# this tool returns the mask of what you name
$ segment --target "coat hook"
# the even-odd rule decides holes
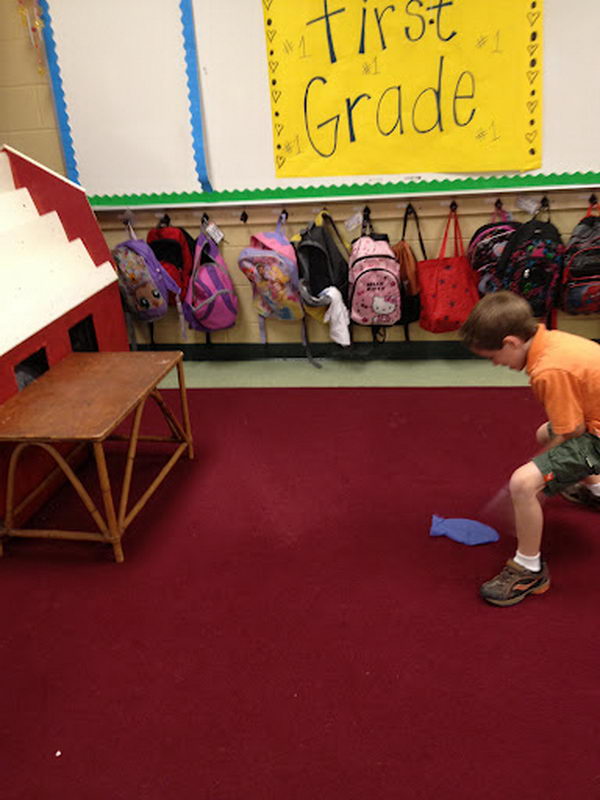
[[[495,202],[495,208],[498,210],[502,210],[503,208],[503,204],[501,199],[499,197]]]
[[[597,197],[595,193],[590,194],[589,203],[591,205],[597,205],[598,202]]]
[[[458,206],[457,202],[453,200],[450,204],[450,211],[452,212],[456,212],[458,207]]]
[[[205,212],[204,212],[201,218],[201,225],[205,226],[208,222],[209,221],[209,217],[207,213]]]
[[[547,196],[544,195],[541,200],[540,207],[543,209],[548,209],[550,205]]]
[[[288,213],[286,209],[284,209],[281,211],[280,218],[281,222],[284,223],[287,221],[288,217]]]
[[[246,211],[244,210],[243,210],[240,216],[240,220],[242,223],[246,223],[248,219],[248,215]]]

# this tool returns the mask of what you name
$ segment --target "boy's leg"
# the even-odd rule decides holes
[[[593,446],[597,440],[591,438],[592,446],[586,450],[588,461],[588,473],[592,467],[596,470],[596,474],[589,474],[581,478],[580,481],[559,491],[560,495],[571,502],[579,504],[595,510],[600,511],[600,457],[595,452],[596,448]],[[586,444],[590,444],[589,438]]]
[[[585,477],[580,481],[560,491],[561,496],[572,502],[584,505],[600,511],[600,474]],[[549,421],[537,428],[536,435],[536,440],[543,448],[547,445],[553,436]]]
[[[543,514],[539,494],[544,486],[544,478],[541,471],[534,462],[529,462],[516,470],[511,477],[509,485],[513,505],[518,546],[514,559],[509,560],[503,570],[493,579],[483,584],[480,591],[483,598],[492,604],[500,606],[514,605],[530,594],[541,594],[549,588],[550,580],[546,565],[541,561],[540,550],[543,526]]]
[[[516,470],[511,477],[509,485],[515,516],[515,524],[518,543],[518,552],[527,557],[539,556],[542,538],[543,522],[543,514],[539,494],[544,487],[544,480],[541,472],[534,462],[529,462]]]

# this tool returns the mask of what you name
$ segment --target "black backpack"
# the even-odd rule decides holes
[[[294,241],[303,296],[304,302],[310,302],[309,297],[316,299],[326,287],[335,286],[340,292],[345,304],[348,300],[348,265],[349,249],[330,215],[323,211],[317,216],[316,220],[300,233],[298,241]]]
[[[560,306],[566,312],[572,314],[587,314],[600,312],[600,215],[600,207],[597,202],[592,202],[585,217],[574,227],[565,252],[565,262],[561,292]]]
[[[467,249],[467,256],[473,269],[477,273],[476,278],[480,295],[497,291],[503,288],[498,268],[504,249],[515,231],[520,227],[521,223],[511,220],[503,208],[501,200],[497,199],[491,221],[479,227],[472,236]]]
[[[564,246],[559,231],[550,220],[548,203],[543,201],[541,210],[548,210],[548,221],[542,221],[537,214],[529,221],[523,224],[514,231],[506,243],[498,264],[498,273],[501,283],[500,288],[514,292],[524,298],[530,303],[534,316],[544,317],[550,325],[552,311],[555,306],[562,273]]]

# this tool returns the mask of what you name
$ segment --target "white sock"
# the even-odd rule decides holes
[[[526,568],[531,571],[537,572],[541,570],[541,554],[539,553],[534,556],[528,556],[521,554],[518,549],[513,559],[519,565]]]
[[[600,497],[600,483],[596,483],[592,484],[587,485],[590,491],[594,496],[599,497]]]

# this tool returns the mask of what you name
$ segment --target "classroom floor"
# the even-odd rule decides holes
[[[344,362],[325,359],[319,360],[322,365],[321,369],[315,368],[305,359],[268,359],[235,362],[185,361],[186,384],[188,388],[321,387],[373,387],[526,386],[528,382],[525,373],[494,367],[490,362],[475,360],[386,360],[363,362]],[[172,372],[161,384],[162,388],[174,388],[177,383],[176,372]]]

